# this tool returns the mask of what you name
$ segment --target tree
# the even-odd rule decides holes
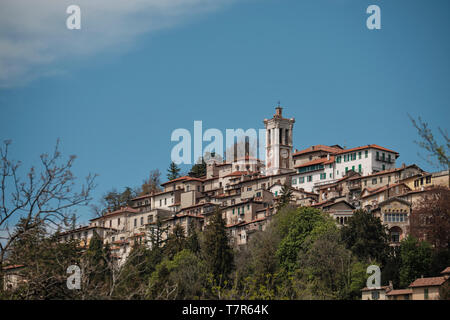
[[[167,177],[169,181],[173,180],[179,177],[180,177],[180,173],[181,169],[172,161],[168,169],[168,172]]]
[[[186,249],[184,249],[176,254],[172,259],[165,258],[156,268],[150,278],[146,297],[150,299],[198,299],[203,298],[207,284],[207,275],[205,263],[197,255]]]
[[[201,157],[197,162],[197,163],[193,165],[189,173],[187,174],[191,177],[198,178],[202,177],[206,175],[206,164],[203,157]]]
[[[432,249],[430,244],[425,241],[419,241],[410,235],[401,241],[400,250],[401,259],[400,278],[400,286],[406,287],[417,278],[424,276],[429,276],[432,262]]]
[[[209,223],[206,227],[203,235],[204,239],[201,246],[203,259],[204,259],[208,269],[213,274],[213,280],[219,285],[223,285],[229,278],[230,272],[234,269],[233,251],[229,244],[229,240],[227,232],[225,228],[225,222],[219,209],[212,216]]]
[[[297,260],[300,248],[302,247],[303,243],[317,225],[327,221],[324,214],[318,209],[307,207],[295,208],[286,208],[286,210],[282,210],[280,215],[277,214],[277,222],[279,231],[282,238],[277,251],[277,256],[280,262],[280,265],[284,271],[293,272],[297,267]]]
[[[436,139],[431,130],[426,122],[425,122],[419,117],[417,121],[409,115],[413,125],[417,130],[421,141],[415,141],[419,146],[429,152],[429,156],[425,160],[432,165],[438,165],[450,170],[450,139],[448,135],[447,131],[440,128],[438,130],[444,140],[444,144],[439,144]],[[430,160],[431,157],[435,157],[437,161],[437,164]],[[450,185],[450,174],[449,176],[449,187]]]
[[[317,232],[311,232],[311,236],[304,243],[305,250],[300,251],[299,258],[299,265],[300,269],[296,272],[300,273],[308,284],[311,296],[318,299],[347,299],[359,297],[360,291],[363,287],[366,276],[364,266],[357,261],[341,241],[339,231],[335,224],[331,225],[320,225],[317,235],[313,235]]]
[[[389,249],[389,237],[385,226],[383,226],[379,218],[375,217],[369,212],[362,210],[358,210],[354,212],[352,217],[348,220],[348,224],[341,228],[341,236],[347,248],[351,250],[360,260],[364,261],[368,260],[374,262],[384,263],[386,261]]]
[[[171,232],[168,237],[164,249],[166,256],[170,258],[171,259],[179,252],[186,248],[187,242],[186,244],[186,239],[184,227],[179,224],[176,224]]]
[[[103,298],[109,295],[112,279],[112,266],[111,259],[108,248],[103,245],[103,241],[96,231],[94,230],[87,249],[81,258],[82,270],[82,289],[81,293],[83,299]]]
[[[44,227],[44,224],[36,222],[37,227],[30,229],[28,228],[29,220],[23,217],[16,226],[8,257],[8,262],[17,265],[24,265],[21,275],[26,281],[22,282],[17,289],[13,292],[15,298],[28,300],[33,299],[72,299],[79,298],[79,292],[76,290],[69,290],[66,285],[67,275],[66,270],[71,265],[80,265],[80,260],[81,252],[77,241],[72,241],[61,243],[56,236],[49,236]]]
[[[413,236],[419,239],[425,239],[432,244],[435,249],[440,250],[447,250],[450,246],[450,189],[442,187],[438,187],[424,193],[422,199],[417,202],[416,207],[411,214],[410,223],[410,231]]]
[[[409,116],[414,126],[418,131],[421,141],[415,141],[418,145],[429,152],[431,156],[436,157],[439,164],[448,169],[450,165],[450,139],[446,131],[440,128],[438,128],[439,131],[444,140],[444,144],[439,145],[427,123],[425,122],[419,117],[417,121],[413,118]],[[426,160],[431,164],[434,164],[430,160]]]
[[[289,185],[287,183],[282,186],[280,197],[277,204],[277,210],[279,210],[285,206],[289,204],[292,198],[292,191]]]
[[[159,170],[157,169],[150,171],[150,173],[148,179],[145,179],[142,185],[141,190],[141,195],[144,195],[154,193],[161,191],[160,183],[160,178],[161,174]]]
[[[67,228],[71,217],[75,213],[75,209],[80,206],[87,206],[91,198],[91,193],[95,186],[95,175],[88,175],[83,185],[77,190],[76,178],[71,171],[76,157],[71,155],[68,160],[64,161],[59,150],[59,139],[52,154],[41,154],[40,159],[41,171],[32,166],[25,179],[21,180],[20,171],[21,163],[9,159],[9,151],[10,141],[5,141],[0,149],[0,228],[2,232],[0,238],[0,265],[3,265],[5,256],[13,243],[17,238],[42,226],[52,229],[63,227]],[[21,218],[22,227],[17,231],[12,233],[8,225]]]

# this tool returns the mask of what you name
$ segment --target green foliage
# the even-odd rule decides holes
[[[114,189],[106,193],[103,197],[103,202],[105,203],[106,209],[117,210],[118,210],[122,207],[128,206],[131,205],[131,200],[135,197],[137,196],[136,192],[131,189],[130,187],[126,187],[124,191],[122,192],[121,193]]]
[[[230,274],[234,267],[234,262],[233,251],[230,246],[227,232],[225,228],[225,222],[220,211],[216,211],[212,216],[209,223],[206,227],[203,235],[202,252],[202,256],[205,261],[206,265],[213,276],[213,278],[217,283],[221,284],[228,279]]]
[[[171,259],[166,258],[159,264],[156,267],[150,278],[146,294],[146,297],[150,299],[199,299],[203,297],[207,283],[207,276],[205,264],[199,257],[190,251],[185,249],[179,252]]]
[[[347,225],[343,226],[341,230],[341,235],[346,247],[352,251],[360,260],[377,261],[385,264],[389,250],[389,238],[385,226],[383,226],[379,218],[375,217],[370,213],[362,210],[357,210],[349,220]]]
[[[319,227],[319,223],[327,223],[325,216],[321,211],[313,208],[306,207],[302,207],[297,209],[288,209],[281,213],[278,226],[280,234],[282,235],[286,234],[281,241],[277,253],[280,263],[281,268],[289,272],[294,271],[297,266],[297,259],[300,248],[302,248],[303,243],[310,233],[315,227]]]
[[[181,251],[187,247],[187,243],[185,235],[185,231],[183,227],[179,224],[176,224],[167,239],[166,244],[164,248],[165,253],[168,258],[171,259],[175,256],[174,255]]]
[[[417,278],[424,276],[429,276],[429,274],[432,262],[432,247],[427,241],[418,241],[415,237],[409,236],[401,241],[400,249],[401,261],[402,262],[400,270],[400,287],[406,287]]]
[[[124,266],[122,268],[118,274],[118,278],[113,296],[116,298],[125,299],[143,299],[146,294],[146,284],[150,276],[163,257],[160,248],[155,248],[151,250],[141,245],[135,245],[131,251]]]
[[[277,204],[277,210],[279,210],[289,204],[291,200],[292,196],[292,191],[289,185],[285,184],[282,187],[280,197]]]
[[[167,177],[169,181],[172,180],[176,179],[176,178],[180,177],[180,173],[181,169],[172,161],[169,166],[168,170]]]
[[[197,163],[193,165],[189,173],[188,174],[190,177],[199,178],[206,175],[206,162],[205,162],[203,157],[201,157]]]
[[[36,228],[29,229],[24,224],[30,223],[30,221],[20,220],[16,228],[16,232],[17,236],[12,245],[9,257],[10,264],[22,265],[26,266],[20,272],[26,282],[21,283],[17,289],[10,298],[23,299],[74,299],[79,297],[77,291],[67,289],[66,283],[67,277],[66,270],[71,265],[80,265],[80,258],[81,252],[77,242],[73,241],[63,243],[59,242],[56,236],[50,237],[46,237],[45,230],[40,223],[35,224]]]

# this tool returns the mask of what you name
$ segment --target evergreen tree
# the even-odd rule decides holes
[[[172,180],[176,179],[176,178],[180,177],[180,173],[181,169],[172,161],[168,169],[168,172],[167,177],[169,181]]]
[[[206,175],[206,162],[205,162],[203,157],[201,157],[197,162],[197,163],[193,165],[189,173],[189,176],[192,177],[199,178]]]
[[[110,268],[111,264],[110,263],[109,249],[104,247],[103,241],[96,231],[94,230],[93,236],[90,240],[88,248],[84,254],[83,258],[84,266],[83,270],[85,277],[84,279],[85,283],[83,287],[84,293],[86,298],[95,298],[104,296],[108,294],[112,274]]]
[[[186,247],[186,240],[184,227],[179,224],[176,224],[173,229],[171,234],[169,235],[164,248],[165,250],[166,256],[170,259],[172,259],[175,255]]]
[[[212,273],[213,279],[217,284],[221,285],[228,279],[230,274],[234,267],[234,260],[233,251],[230,246],[227,232],[225,228],[225,223],[220,210],[217,210],[210,219],[211,219],[204,232],[204,241],[202,244],[202,254],[206,264],[208,271]]]

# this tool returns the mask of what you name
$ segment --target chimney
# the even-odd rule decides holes
[[[392,291],[393,289],[393,284],[391,280],[389,280],[389,287]]]
[[[328,152],[327,156],[327,160],[330,160],[330,154]]]
[[[402,163],[402,168],[405,168],[406,166],[406,164],[404,163]]]

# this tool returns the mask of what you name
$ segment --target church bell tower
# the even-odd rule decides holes
[[[295,118],[283,118],[282,113],[283,108],[278,104],[276,111],[272,119],[264,119],[264,123],[266,131],[266,175],[273,175],[292,172],[293,170],[292,147],[293,149],[292,140],[293,126],[295,122]]]

